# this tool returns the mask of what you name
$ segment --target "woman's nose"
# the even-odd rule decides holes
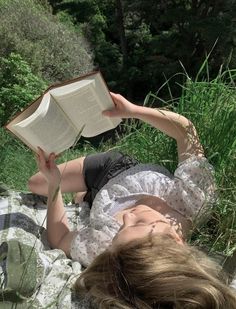
[[[136,221],[136,215],[134,213],[130,212],[129,213],[125,213],[123,216],[124,227],[125,226],[127,226],[134,225]]]

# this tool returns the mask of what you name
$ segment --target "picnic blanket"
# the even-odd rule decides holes
[[[68,259],[62,250],[56,249],[51,249],[46,238],[46,202],[45,198],[32,194],[26,193],[7,191],[1,185],[0,190],[0,286],[1,293],[0,300],[0,308],[8,309],[13,308],[21,309],[59,308],[67,309],[82,308],[86,309],[91,307],[88,301],[80,298],[71,288],[76,279],[81,272],[82,268],[79,262]],[[66,209],[71,229],[77,227],[80,208],[76,205],[67,205]]]

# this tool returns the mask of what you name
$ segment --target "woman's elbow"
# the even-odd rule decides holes
[[[72,234],[73,233],[69,232],[64,235],[64,236],[59,239],[50,238],[50,235],[47,235],[48,242],[51,248],[54,249],[59,249],[63,251],[69,259],[70,257],[71,259],[70,250],[70,245],[71,241],[70,239]]]

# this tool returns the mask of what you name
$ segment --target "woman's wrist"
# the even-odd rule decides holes
[[[55,193],[56,191],[60,190],[60,181],[59,183],[55,182],[53,183],[49,183],[48,186],[48,196]]]
[[[60,184],[57,185],[53,184],[49,186],[48,187],[48,198],[47,203],[48,207],[53,206],[58,199],[58,196],[61,196],[61,191]]]
[[[135,118],[141,120],[143,120],[143,117],[148,113],[152,113],[153,111],[153,109],[152,108],[136,105],[135,105],[132,111],[132,113],[131,118]]]
[[[132,105],[127,112],[127,117],[125,118],[130,118],[141,119],[143,112],[143,108],[145,107],[137,105],[132,103]]]

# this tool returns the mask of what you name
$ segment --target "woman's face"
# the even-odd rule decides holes
[[[183,241],[177,233],[175,229],[171,226],[168,220],[161,214],[155,210],[154,210],[148,206],[144,205],[138,205],[137,207],[128,212],[123,215],[123,224],[120,229],[116,235],[113,239],[112,244],[112,249],[119,245],[125,244],[131,241],[136,239],[145,237],[150,234],[154,235],[155,234],[168,234],[172,235],[175,240],[180,243],[183,243]]]

